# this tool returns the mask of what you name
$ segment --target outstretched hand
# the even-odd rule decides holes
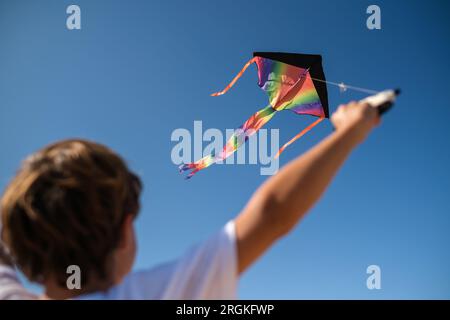
[[[336,130],[349,130],[353,133],[356,140],[359,143],[363,141],[371,130],[380,123],[380,118],[377,110],[366,103],[361,103],[352,101],[349,103],[338,107],[337,111],[332,114],[331,120]]]

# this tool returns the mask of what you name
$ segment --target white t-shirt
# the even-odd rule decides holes
[[[0,300],[30,300],[37,299],[37,296],[29,292],[24,288],[20,282],[14,269],[8,266],[0,265]]]
[[[74,299],[93,300],[137,299],[236,299],[238,278],[237,263],[237,253],[234,221],[230,221],[217,233],[204,242],[187,251],[182,257],[174,261],[166,263],[151,269],[131,273],[118,285],[111,288],[105,292],[100,292],[79,296]],[[21,286],[12,269],[0,266],[0,300],[9,298],[18,299],[23,298],[29,300],[30,296]],[[20,290],[15,295],[7,294],[14,288],[22,288],[24,296],[20,297]]]

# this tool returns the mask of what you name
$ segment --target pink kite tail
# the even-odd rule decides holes
[[[304,129],[289,141],[282,146],[279,150],[275,156],[275,159],[279,157],[280,155],[285,149],[287,147],[295,141],[301,137],[326,118],[322,117],[321,117],[312,123]]]
[[[237,81],[251,64],[256,61],[256,57],[254,57],[248,61],[235,77],[225,88],[224,90],[211,94],[211,96],[217,96],[225,94]]]
[[[235,130],[223,149],[219,154],[212,153],[193,163],[184,164],[179,167],[180,173],[190,170],[192,171],[185,178],[189,179],[197,172],[219,161],[223,161],[231,155],[248,140],[248,138],[254,134],[272,118],[276,112],[270,105],[265,108],[252,115],[241,127]]]

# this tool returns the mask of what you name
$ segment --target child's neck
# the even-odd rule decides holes
[[[93,281],[83,285],[81,289],[69,289],[66,287],[62,287],[58,285],[56,281],[48,281],[44,284],[45,290],[44,294],[43,299],[58,299],[56,300],[72,299],[78,296],[82,295],[101,291],[105,291],[115,284],[112,282],[114,281],[107,280],[103,281]]]

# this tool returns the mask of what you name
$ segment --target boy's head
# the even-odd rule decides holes
[[[66,140],[48,146],[27,158],[18,173],[6,189],[1,199],[0,210],[3,226],[2,239],[9,248],[17,264],[29,279],[49,286],[65,288],[68,275],[66,271],[69,265],[80,266],[82,286],[96,282],[108,287],[118,282],[130,271],[134,258],[136,247],[132,222],[139,210],[139,197],[141,190],[141,183],[138,177],[128,169],[123,160],[115,153],[103,145],[83,140]]]

